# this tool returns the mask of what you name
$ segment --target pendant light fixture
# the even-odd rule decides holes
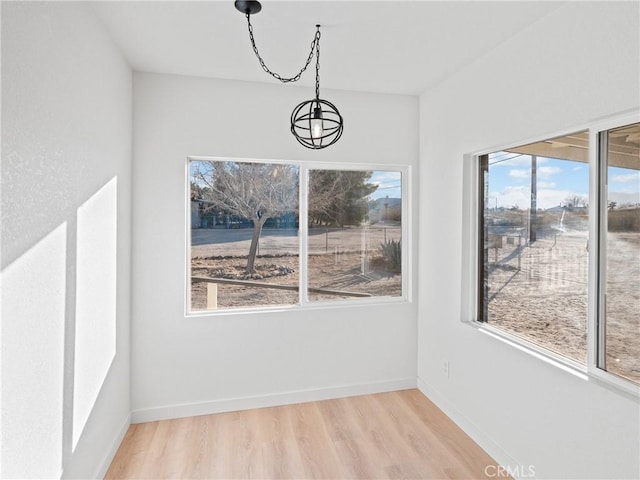
[[[270,75],[283,83],[288,83],[298,81],[311,62],[315,54],[316,60],[315,98],[302,102],[295,107],[291,116],[291,132],[299,143],[310,149],[322,149],[334,144],[343,135],[343,119],[337,108],[330,102],[320,98],[319,89],[320,51],[319,47],[320,39],[320,25],[316,25],[316,31],[306,63],[294,77],[286,78],[270,70],[262,59],[256,46],[250,16],[261,11],[262,6],[259,1],[251,0],[235,0],[235,8],[247,17],[249,36],[253,50],[263,70]]]

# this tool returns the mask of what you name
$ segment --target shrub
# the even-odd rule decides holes
[[[640,232],[640,208],[628,208],[630,209],[611,210],[608,214],[608,231],[625,232]]]
[[[401,273],[401,241],[390,240],[381,244],[380,248],[382,256],[389,271],[395,273]]]

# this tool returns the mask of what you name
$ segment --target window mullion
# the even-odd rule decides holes
[[[478,217],[477,221],[478,231],[478,260],[477,271],[479,275],[479,280],[477,285],[478,291],[477,290],[478,305],[477,320],[480,322],[487,322],[487,284],[485,263],[488,257],[488,242],[486,236],[484,215],[485,215],[487,190],[488,186],[487,180],[488,170],[488,155],[483,155],[479,157],[479,162],[478,207]]]
[[[597,218],[598,225],[596,237],[597,241],[595,252],[596,258],[597,277],[595,282],[597,290],[596,303],[597,307],[596,314],[596,327],[595,331],[596,339],[595,349],[596,367],[606,371],[606,265],[607,211],[607,200],[608,196],[607,189],[608,141],[606,132],[598,132],[597,137],[598,146],[597,151],[596,167],[598,172],[596,189],[598,197],[597,208],[598,209]]]
[[[308,200],[309,170],[307,166],[301,165],[299,171],[300,178],[299,183],[299,250],[300,254],[299,259],[299,301],[301,305],[305,305],[309,303],[308,296]]]

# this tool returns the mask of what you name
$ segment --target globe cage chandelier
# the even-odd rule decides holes
[[[253,50],[263,70],[274,78],[283,83],[289,83],[298,81],[311,62],[315,54],[316,60],[315,98],[302,102],[295,107],[291,116],[291,131],[298,142],[306,148],[315,149],[325,148],[337,142],[342,135],[344,123],[343,118],[333,103],[320,98],[319,90],[320,50],[320,25],[316,25],[316,32],[311,45],[311,49],[305,64],[295,76],[286,78],[270,70],[262,59],[256,46],[250,16],[261,11],[262,6],[259,1],[249,0],[235,0],[235,8],[247,17],[249,36]]]

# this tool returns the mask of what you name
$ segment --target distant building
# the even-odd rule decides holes
[[[222,211],[216,210],[213,206],[213,202],[196,198],[192,198],[190,207],[191,217],[191,227],[195,229],[206,228],[210,229],[219,228],[227,229],[242,228],[253,228],[254,225],[252,220]],[[296,213],[287,213],[276,217],[271,217],[265,223],[264,228],[272,228],[287,229],[298,228],[299,224]]]

